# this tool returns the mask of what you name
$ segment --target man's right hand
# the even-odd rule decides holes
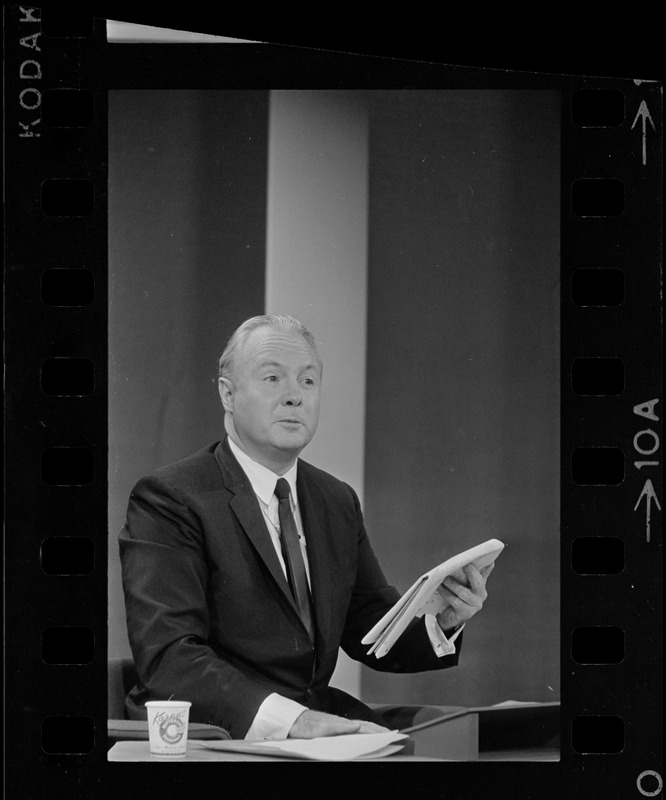
[[[389,729],[368,721],[356,720],[350,720],[342,717],[308,709],[303,712],[295,721],[288,734],[289,738],[309,739],[313,738],[358,733],[387,733]]]

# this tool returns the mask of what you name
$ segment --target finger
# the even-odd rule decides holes
[[[446,585],[443,583],[437,587],[437,592],[441,598],[445,601],[449,600],[448,599],[447,594],[450,590],[448,590]]]
[[[479,577],[481,581],[481,586],[476,588],[470,588],[454,580],[450,580],[450,575],[449,578],[445,579],[444,586],[465,602],[475,606],[478,605],[478,601],[485,599],[484,581]]]
[[[445,586],[445,592],[449,593],[443,595],[444,599],[456,610],[462,610],[466,607],[470,607],[476,609],[480,608],[485,598],[483,592],[475,593],[458,583],[457,585]]]
[[[481,574],[486,580],[494,568],[495,564],[495,562],[491,562],[490,564],[480,570]]]
[[[307,709],[296,719],[288,734],[289,738],[308,739],[323,736],[332,736],[359,732],[360,722],[356,720],[351,720],[322,712]]]
[[[380,733],[385,733],[390,732],[389,728],[379,725],[369,721],[359,721],[360,725],[360,729],[358,732],[363,734]]]
[[[473,591],[479,588],[483,585],[484,581],[479,571],[474,564],[469,564],[464,567],[464,571],[467,578],[467,584]]]
[[[448,574],[443,580],[440,586],[454,590],[458,587],[463,588],[468,588],[468,583],[467,578],[462,571],[460,576],[456,573]]]
[[[471,593],[463,587],[459,587],[458,591],[464,591],[469,593],[469,600],[462,597],[445,587],[443,596],[449,606],[459,613],[467,613],[471,610],[478,610],[481,606],[481,599]]]
[[[475,566],[470,564],[466,567],[469,583],[469,589],[483,600],[487,598],[487,593],[485,589],[486,578],[483,575]]]
[[[466,587],[449,577],[447,577],[441,586],[443,598],[450,603],[451,603],[455,600],[461,599],[461,595],[464,591],[468,591]]]

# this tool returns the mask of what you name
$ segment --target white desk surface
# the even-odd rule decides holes
[[[261,756],[250,754],[216,751],[206,748],[203,742],[196,740],[188,740],[186,756],[177,758],[167,758],[150,756],[149,741],[124,741],[116,742],[108,753],[108,761],[117,762],[127,762],[174,763],[227,761],[268,762],[280,762],[309,761],[309,759],[291,759],[283,757]],[[441,759],[398,754],[386,757],[374,759],[358,759],[359,761],[382,762],[407,761],[438,761]],[[334,762],[316,762],[320,763],[336,763]]]
[[[249,754],[216,751],[206,748],[203,742],[196,740],[189,740],[185,757],[177,758],[158,758],[150,756],[149,741],[119,741],[108,751],[108,762],[134,762],[167,763],[236,761],[247,762],[282,762],[307,761],[307,759],[290,759],[281,757],[261,756]],[[533,761],[558,762],[561,754],[557,748],[544,749],[480,752],[478,762],[493,761]],[[369,763],[390,762],[423,762],[451,761],[455,759],[442,759],[409,755],[398,755],[374,759],[358,759]]]

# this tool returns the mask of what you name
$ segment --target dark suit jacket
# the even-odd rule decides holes
[[[353,658],[382,671],[409,672],[437,669],[457,664],[457,655],[438,658],[434,653],[422,620],[415,620],[388,654],[377,660],[359,640],[400,597],[396,589],[388,585],[370,545],[356,494],[348,485],[299,459],[297,483],[298,498],[305,531],[317,630],[314,648],[299,617],[250,482],[224,440],[140,480],[131,494],[126,522],[119,539],[129,638],[140,682],[129,694],[127,704],[130,718],[144,718],[146,700],[174,698],[191,700],[190,720],[224,726],[234,738],[244,738],[263,700],[273,691],[315,709],[359,717],[357,700],[328,686],[340,646]]]

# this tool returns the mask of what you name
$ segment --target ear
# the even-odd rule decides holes
[[[222,377],[218,378],[218,390],[224,410],[231,413],[233,410],[233,401],[234,389],[233,385],[229,379]]]

